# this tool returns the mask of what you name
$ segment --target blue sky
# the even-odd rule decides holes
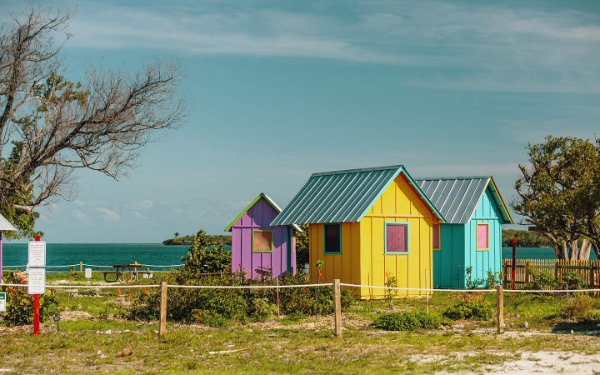
[[[184,71],[178,94],[186,96],[192,115],[180,128],[161,135],[159,141],[148,146],[128,175],[117,182],[90,172],[79,173],[77,198],[72,202],[59,201],[41,209],[40,228],[51,242],[159,242],[176,232],[192,233],[201,227],[218,234],[247,203],[263,190],[284,207],[312,172],[404,163],[413,176],[494,175],[507,202],[514,200],[513,182],[518,176],[517,164],[526,161],[526,144],[540,142],[546,134],[591,137],[600,133],[600,2],[556,1],[501,2],[387,1],[351,1],[303,2],[265,1],[63,1],[64,9],[75,12],[68,31],[73,35],[62,50],[66,75],[81,80],[90,67],[129,72],[156,60],[179,63]],[[0,2],[0,14],[19,13],[21,1]]]

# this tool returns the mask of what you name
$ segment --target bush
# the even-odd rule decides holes
[[[524,288],[527,289],[532,290],[555,289],[559,287],[559,283],[553,275],[545,271],[534,269],[536,268],[528,268],[528,273],[530,276],[531,282],[527,283]]]
[[[494,310],[490,303],[480,300],[467,297],[467,298],[447,308],[443,315],[448,318],[454,320],[467,320],[471,319],[478,320],[488,320],[492,318]]]
[[[391,313],[383,315],[374,320],[372,324],[373,327],[389,331],[413,331],[417,329],[438,329],[441,325],[441,320],[439,316],[431,315],[421,311],[403,311],[405,312]]]
[[[587,295],[579,294],[569,299],[565,308],[563,312],[563,318],[571,320],[581,320],[589,316],[591,312],[592,308],[592,303],[593,301],[591,297]]]
[[[33,320],[33,295],[28,295],[26,287],[5,287],[0,289],[7,292],[6,312],[1,315],[5,324],[9,326],[16,326],[32,324]],[[44,321],[53,315],[58,314],[57,301],[51,290],[47,290],[45,294],[40,296],[40,321]],[[9,284],[16,284],[20,283],[14,273],[10,273],[5,277],[5,282]]]
[[[271,318],[276,311],[277,294],[276,289],[189,289],[171,288],[168,292],[167,311],[169,320],[189,322],[198,322],[198,310],[203,312],[203,318],[200,322],[206,323],[205,318],[207,312],[211,313],[209,320],[217,316],[226,320],[246,321],[250,319],[255,320],[265,320]],[[293,314],[314,315],[329,314],[333,312],[333,287],[311,287],[309,288],[279,288],[280,312],[285,315]],[[137,303],[132,303],[129,313],[130,318],[145,319],[157,319],[159,314],[160,296],[160,290],[154,289],[147,292],[139,292]],[[255,284],[256,281],[244,279],[241,274],[229,274],[217,277],[205,277],[198,279],[186,280],[185,285],[220,285],[224,286],[247,285]],[[279,285],[295,285],[308,283],[304,274],[295,276],[284,276],[279,279]],[[350,292],[342,289],[342,308],[346,308],[352,303],[353,298]],[[168,277],[168,283],[178,283],[181,279],[181,275],[178,271]],[[272,280],[267,280],[260,285],[275,285],[276,281]]]

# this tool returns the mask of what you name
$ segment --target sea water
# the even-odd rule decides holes
[[[123,264],[136,262],[153,266],[174,266],[182,263],[181,258],[187,255],[189,246],[185,245],[179,246],[166,246],[155,243],[93,243],[79,244],[71,243],[67,244],[53,243],[47,243],[47,266],[64,266],[60,268],[47,270],[67,271],[70,265],[77,269],[80,261],[95,268],[103,268],[98,266],[109,267],[114,264]],[[23,268],[27,261],[27,243],[8,243],[4,241],[3,246],[3,253],[2,257],[4,268],[15,266]],[[554,250],[550,248],[517,248],[517,259],[554,259]],[[512,258],[512,248],[506,247],[503,250],[503,258]],[[591,259],[597,259],[592,252]],[[160,267],[149,267],[155,269],[160,269]]]

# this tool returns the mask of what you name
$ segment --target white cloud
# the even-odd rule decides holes
[[[130,208],[132,208],[138,210],[145,210],[150,209],[154,207],[154,203],[152,201],[148,200],[142,200],[126,205]]]
[[[73,21],[70,30],[74,36],[69,46],[116,49],[139,48],[168,50],[186,54],[227,54],[332,59],[363,63],[405,65],[417,68],[438,67],[454,70],[451,75],[446,73],[437,77],[429,71],[414,75],[407,83],[417,86],[464,90],[579,92],[600,92],[600,18],[592,14],[565,9],[533,8],[522,4],[512,8],[492,3],[416,2],[379,1],[371,3],[348,2],[344,16],[316,7],[299,11],[277,9],[277,5],[248,7],[242,6],[219,7],[195,2],[193,7],[173,6],[166,8],[84,5]]]
[[[87,215],[80,210],[78,209],[76,209],[71,212],[71,216],[77,220],[80,221],[87,221],[88,217]]]
[[[119,214],[115,211],[102,207],[96,207],[94,210],[96,214],[98,214],[100,218],[101,218],[106,221],[111,222],[118,222],[120,219]]]

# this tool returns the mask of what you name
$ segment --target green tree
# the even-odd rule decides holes
[[[600,195],[598,186],[600,182],[600,140],[593,141],[572,137],[558,137],[548,136],[542,144],[528,145],[529,165],[519,165],[522,176],[516,181],[515,186],[519,199],[512,204],[516,212],[524,216],[526,225],[532,225],[552,241],[558,259],[588,259],[592,243],[597,255],[600,255]]]
[[[224,251],[222,243],[212,237],[207,235],[203,229],[200,229],[196,235],[186,257],[182,257],[182,261],[185,263],[177,277],[183,282],[192,279],[198,279],[202,273],[224,272],[231,270],[231,252]]]
[[[303,232],[296,232],[296,266],[299,271],[305,264],[309,263],[309,225],[299,225]]]
[[[174,127],[187,116],[183,101],[175,99],[174,91],[178,80],[177,69],[159,64],[150,65],[131,75],[91,69],[82,83],[71,81],[65,76],[60,59],[61,48],[70,37],[66,32],[71,16],[35,7],[19,17],[7,18],[0,26],[0,212],[20,230],[17,234],[7,233],[11,237],[34,236],[38,207],[60,199],[71,199],[75,197],[74,172],[79,169],[92,170],[116,179],[125,174],[134,163],[142,148],[163,130]]]

